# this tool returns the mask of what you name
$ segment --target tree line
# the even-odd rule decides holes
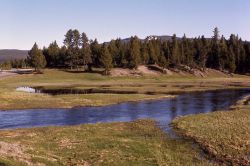
[[[206,38],[203,36],[195,38],[187,38],[185,35],[181,38],[177,38],[175,33],[170,40],[162,40],[158,38],[153,38],[149,37],[144,40],[141,40],[136,36],[131,37],[129,41],[125,41],[121,39],[111,40],[110,42],[102,43],[98,43],[97,39],[90,41],[85,33],[80,33],[77,29],[73,30],[71,29],[66,33],[63,46],[59,47],[56,41],[52,42],[47,48],[45,46],[41,51],[38,47],[36,43],[29,52],[29,57],[25,60],[26,64],[35,68],[38,69],[46,67],[53,68],[63,68],[78,69],[83,68],[86,70],[91,71],[93,67],[101,67],[105,69],[105,74],[108,74],[111,68],[116,67],[135,69],[140,65],[145,65],[156,64],[163,68],[177,68],[183,64],[192,68],[197,68],[202,70],[206,68],[211,68],[232,73],[245,73],[250,71],[250,42],[244,41],[237,35],[232,34],[229,39],[225,39],[224,35],[220,36],[218,28],[215,27],[212,38]]]

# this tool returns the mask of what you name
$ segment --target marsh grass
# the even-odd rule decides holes
[[[204,158],[200,158],[200,151],[192,146],[192,144],[183,140],[175,140],[169,137],[161,130],[157,127],[155,122],[150,120],[140,120],[133,122],[87,125],[83,125],[67,127],[51,127],[28,129],[22,129],[10,131],[0,131],[0,141],[6,141],[10,143],[20,143],[24,148],[23,149],[27,155],[25,162],[35,164],[58,165],[120,165],[118,166],[127,165],[193,165],[212,165]],[[11,158],[11,152],[9,155],[1,156],[0,160],[3,164],[6,161],[16,163],[14,162],[22,161],[22,157]]]
[[[185,136],[193,139],[209,154],[217,160],[225,164],[232,165],[250,165],[250,157],[249,159],[250,151],[250,107],[248,104],[248,109],[242,110],[237,109],[243,107],[231,107],[235,110],[231,111],[216,112],[207,114],[193,115],[182,117],[175,119],[172,123],[175,129],[181,134]]]

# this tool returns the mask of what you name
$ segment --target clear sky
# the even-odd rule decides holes
[[[77,28],[79,31],[84,32],[92,39],[96,38],[101,42],[110,40],[118,37],[125,38],[135,35],[143,38],[149,35],[171,35],[175,32],[179,37],[186,33],[187,37],[195,37],[203,34],[207,37],[211,37],[213,28],[217,26],[221,32],[227,37],[232,33],[238,34],[245,40],[250,40],[250,0],[1,0],[0,5],[0,18],[1,22],[0,31],[0,49],[12,48],[21,49],[30,49],[36,41],[40,47],[46,46],[55,39],[61,46],[66,31],[71,28]]]

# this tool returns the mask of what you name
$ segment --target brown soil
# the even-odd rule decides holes
[[[177,68],[162,69],[162,68],[156,65],[147,66],[143,65],[140,65],[136,70],[134,69],[135,70],[120,68],[115,68],[111,70],[110,75],[114,77],[125,76],[142,76],[146,75],[157,76],[161,75],[174,76],[186,76],[205,77],[230,77],[234,76],[232,74],[228,74],[224,72],[217,70],[208,68],[203,71],[199,69],[190,68],[190,67],[183,65],[182,65]]]

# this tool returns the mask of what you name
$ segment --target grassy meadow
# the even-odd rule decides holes
[[[121,123],[98,124],[90,125],[84,125],[65,127],[51,127],[28,129],[21,129],[9,131],[0,131],[0,146],[9,151],[6,153],[0,149],[0,165],[51,165],[49,166],[58,165],[114,165],[120,166],[131,165],[139,165],[143,166],[150,165],[211,165],[208,160],[204,158],[200,155],[200,151],[197,147],[193,147],[191,142],[179,139],[177,140],[170,138],[157,127],[154,121],[148,120],[140,120],[135,122]]]

